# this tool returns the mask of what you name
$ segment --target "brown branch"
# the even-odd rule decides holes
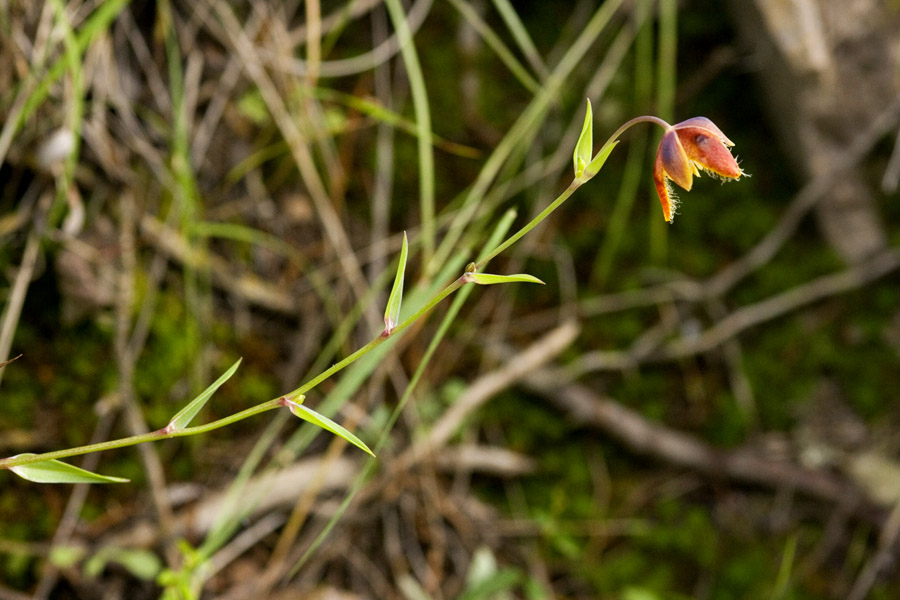
[[[523,378],[530,372],[542,366],[557,356],[573,343],[579,331],[579,327],[573,322],[567,322],[547,334],[510,359],[500,368],[481,377],[473,383],[445,413],[431,429],[427,437],[415,445],[398,460],[398,464],[407,465],[409,461],[416,462],[429,452],[443,447],[462,424],[465,418],[495,395]]]
[[[789,462],[775,462],[768,460],[749,448],[718,449],[687,434],[647,420],[638,413],[580,384],[561,384],[558,372],[545,369],[530,375],[525,382],[530,389],[540,394],[577,423],[600,430],[614,438],[636,453],[648,456],[679,467],[687,468],[717,479],[729,479],[773,489],[789,489],[810,497],[840,504],[849,511],[871,520],[880,520],[884,513],[853,483],[827,471],[808,469]]]
[[[651,328],[626,350],[597,350],[584,353],[566,367],[567,379],[574,379],[583,374],[600,371],[626,371],[647,362],[665,362],[710,351],[732,341],[749,328],[777,318],[799,308],[827,298],[859,288],[900,269],[900,251],[890,249],[875,255],[863,262],[839,272],[817,278],[755,303],[740,308],[720,318],[716,323],[696,336],[672,340],[660,349],[660,345],[672,328],[663,323]]]
[[[846,600],[865,600],[875,583],[880,573],[891,566],[895,559],[894,558],[898,537],[900,537],[900,504],[894,506],[887,518],[879,536],[877,551],[872,555],[858,575],[848,595]]]
[[[834,274],[823,276],[792,288],[759,302],[740,308],[722,319],[697,337],[675,340],[667,345],[662,352],[654,357],[664,360],[670,360],[694,354],[705,352],[717,347],[751,327],[778,317],[798,308],[826,298],[858,288],[882,277],[900,268],[900,253],[896,250],[887,250],[855,266]]]

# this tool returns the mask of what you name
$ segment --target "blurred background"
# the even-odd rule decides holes
[[[567,2],[492,0],[138,0],[0,1],[0,362],[22,355],[0,370],[0,456],[49,451],[156,430],[240,357],[243,365],[196,419],[198,423],[222,418],[293,390],[378,335],[404,231],[411,241],[403,314],[410,314],[484,251],[498,227],[518,229],[567,188],[587,97],[593,103],[595,151],[623,121],[647,113],[673,123],[702,114],[730,137],[747,177],[724,185],[705,175],[684,193],[673,225],[665,224],[651,177],[660,128],[629,129],[601,172],[546,221],[489,265],[490,273],[531,273],[547,283],[468,288],[438,305],[428,316],[309,393],[305,402],[377,447],[378,460],[288,415],[269,412],[202,435],[74,458],[69,462],[132,482],[105,486],[40,485],[0,472],[0,598],[590,599],[889,599],[900,595],[900,530],[900,202],[900,4],[892,0],[578,0]]]

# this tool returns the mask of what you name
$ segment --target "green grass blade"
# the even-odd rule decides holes
[[[532,94],[536,94],[540,87],[538,83],[515,57],[500,38],[469,4],[460,0],[450,0],[451,3],[469,24],[475,30],[522,85]]]
[[[485,163],[476,180],[469,189],[436,253],[434,261],[423,261],[425,276],[431,276],[435,270],[444,264],[480,207],[483,199],[495,178],[511,155],[536,135],[544,120],[551,105],[559,99],[560,91],[571,73],[579,64],[620,8],[624,0],[611,0],[601,5],[585,25],[574,42],[569,45],[564,55],[556,65],[553,72],[528,106],[524,109]]]
[[[241,363],[242,359],[238,359],[228,370],[172,418],[167,427],[171,431],[183,429],[191,422],[196,415],[203,407],[210,397],[234,374]]]
[[[646,151],[650,136],[647,130],[643,128],[632,132],[618,193],[593,271],[592,279],[602,288],[607,284],[617,255],[622,242],[625,238],[629,218],[641,184],[647,176],[645,168]],[[653,5],[653,0],[642,0],[635,5],[635,25],[639,28],[635,39],[634,50],[634,105],[638,107],[649,107],[652,102],[654,80],[653,73],[653,23],[649,18]]]
[[[797,534],[795,533],[788,538],[783,553],[781,562],[771,598],[774,600],[780,600],[788,596],[790,591],[791,575],[794,564],[797,546]]]
[[[30,73],[29,78],[35,77],[39,79],[34,89],[23,92],[28,94],[19,113],[10,117],[7,121],[0,136],[0,163],[3,162],[10,142],[23,124],[41,105],[48,96],[53,85],[66,71],[70,66],[70,56],[62,55],[44,74]],[[96,10],[85,20],[76,35],[75,39],[79,53],[83,54],[94,38],[106,31],[119,12],[127,6],[129,0],[110,0],[100,4]]]
[[[35,462],[11,467],[9,470],[29,481],[37,483],[118,483],[129,482],[130,480],[118,477],[106,476],[91,472],[58,460],[46,460],[48,461]],[[34,454],[23,454],[17,456],[29,456]]]
[[[391,126],[403,132],[414,136],[418,135],[417,124],[382,105],[377,99],[357,96],[339,91],[325,88],[315,88],[311,92],[316,98],[336,103],[362,113],[380,122]],[[430,143],[438,149],[466,158],[480,158],[482,154],[480,150],[476,148],[448,140],[431,132]]]
[[[408,250],[408,242],[405,230],[403,236],[400,257],[398,262],[397,271],[387,305],[384,317],[385,329],[385,333],[389,334],[396,326],[399,321],[400,312],[402,301],[403,289]]]
[[[530,35],[519,17],[515,9],[509,0],[493,0],[493,4],[501,16],[508,29],[512,34],[522,53],[525,55],[532,67],[542,78],[548,76],[548,71],[546,66],[532,40]]]
[[[432,133],[432,125],[425,80],[413,41],[411,32],[400,0],[386,0],[385,3],[401,44],[401,54],[409,81],[417,126],[420,204],[421,210],[421,239],[423,258],[423,263],[427,264],[434,252],[436,232],[435,221],[435,179],[433,150],[431,145]]]

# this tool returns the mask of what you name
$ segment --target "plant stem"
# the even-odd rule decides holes
[[[0,459],[0,469],[7,469],[15,466],[37,462],[60,459],[96,452],[120,448],[158,440],[194,435],[208,432],[244,419],[282,406],[285,397],[278,397],[221,419],[203,425],[170,431],[162,429],[147,433],[120,439],[45,453]],[[297,396],[294,394],[287,394],[288,399]]]
[[[636,117],[628,121],[618,128],[609,138],[603,146],[601,146],[601,150],[616,140],[629,128],[639,123],[646,122],[657,124],[664,129],[670,129],[671,125],[664,120],[655,116],[649,115],[644,115],[642,116]]]
[[[357,350],[290,393],[204,425],[173,430],[166,428],[140,435],[52,452],[0,459],[0,469],[8,469],[15,466],[43,461],[54,460],[95,452],[120,448],[158,440],[194,435],[208,432],[266,411],[284,406],[287,400],[301,399],[305,393],[353,363],[393,336],[402,331],[422,317],[443,300],[470,281],[467,272],[442,289],[415,313],[389,331],[385,331]],[[590,175],[575,178],[557,198],[526,225],[497,246],[475,265],[475,273],[484,267],[488,262],[511,246],[542,222],[575,192],[582,185],[594,176]],[[601,148],[601,152],[629,128],[638,123],[650,122],[667,129],[671,126],[661,119],[653,116],[641,116],[630,120],[617,129]]]
[[[504,241],[493,250],[482,260],[475,264],[475,270],[477,271],[484,267],[484,265],[516,242],[544,220],[566,200],[586,181],[576,178],[572,182],[558,197],[530,222]]]
[[[464,277],[460,277],[439,292],[420,309],[401,323],[396,326],[388,333],[383,333],[373,339],[365,345],[289,394],[288,396],[304,394],[322,382],[351,364],[419,319],[445,298],[454,292],[467,282]]]
[[[480,270],[485,264],[512,245],[543,221],[574,193],[579,187],[591,179],[593,175],[585,177],[576,178],[558,197],[530,222],[490,252],[487,257],[476,264],[476,271]],[[666,129],[671,127],[667,122],[654,116],[645,115],[631,119],[618,128],[601,147],[600,152],[616,141],[627,129],[639,123],[645,122],[654,123]]]
[[[397,326],[387,335],[382,334],[373,339],[367,344],[320,374],[299,388],[285,395],[204,425],[169,431],[165,428],[148,433],[120,439],[45,453],[0,459],[0,470],[25,464],[51,460],[56,460],[96,452],[120,448],[158,440],[194,435],[208,432],[266,411],[282,407],[287,399],[296,399],[320,383],[354,362],[388,339],[406,328],[423,316],[435,306],[467,282],[464,276],[457,279],[438,293],[424,306]]]

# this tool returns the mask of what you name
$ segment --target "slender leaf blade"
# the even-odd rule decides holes
[[[48,460],[9,467],[12,472],[29,481],[37,483],[116,483],[129,482],[129,479],[107,476],[91,472],[58,460]],[[31,453],[17,456],[35,456]]]
[[[299,418],[311,423],[334,434],[361,449],[373,457],[376,456],[365,443],[349,431],[328,418],[302,405],[295,402],[289,402],[289,407],[292,413]]]
[[[608,158],[610,154],[619,142],[618,140],[608,144],[602,148],[589,164],[585,170],[584,175],[586,179],[589,179],[596,175],[602,167]]]
[[[167,427],[168,431],[173,431],[184,429],[193,419],[209,399],[235,372],[243,359],[238,359],[227,371],[205,390],[194,399],[171,419]]]
[[[586,167],[591,160],[592,150],[592,108],[590,100],[587,98],[587,107],[583,127],[580,134],[573,153],[573,158],[575,174],[576,178],[581,177],[584,172]]]
[[[544,284],[544,282],[534,276],[527,274],[502,275],[481,273],[470,273],[466,275],[470,281],[479,285],[488,285],[520,282]]]
[[[400,256],[394,282],[392,288],[388,301],[384,317],[385,327],[385,332],[389,333],[395,328],[399,321],[400,311],[402,302],[403,288],[408,252],[408,242],[406,233],[404,230]]]

